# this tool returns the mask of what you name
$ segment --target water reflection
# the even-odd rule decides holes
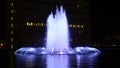
[[[68,55],[48,55],[47,58],[47,68],[68,68],[69,64],[68,66],[69,63],[68,62]]]
[[[29,68],[34,66],[35,56],[36,55],[20,55],[18,56],[17,54],[17,67],[20,68],[20,67],[23,68]]]
[[[97,61],[98,63],[98,56],[97,58],[98,54],[93,54],[91,55],[76,55],[76,60],[77,64],[76,62],[77,66],[76,64],[77,68],[81,67],[82,68],[96,68],[98,64]]]
[[[16,54],[16,61],[17,65],[16,63],[17,67],[15,68],[45,68],[46,66],[46,56],[44,55],[22,55],[18,54],[20,55]]]
[[[98,55],[99,54],[85,55],[26,55],[20,54],[22,55],[18,54],[18,56],[16,53],[16,59],[17,67],[15,68],[94,68],[96,67],[98,63],[97,64],[98,57],[97,59]]]

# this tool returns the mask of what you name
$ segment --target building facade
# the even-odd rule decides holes
[[[90,23],[90,1],[88,0],[83,0],[77,1],[79,0],[72,1],[64,0],[66,1],[57,0],[59,1],[53,0],[7,0],[6,3],[6,38],[8,45],[9,43],[11,48],[13,48],[13,45],[16,49],[16,47],[31,46],[43,46],[45,45],[46,35],[46,21],[47,17],[51,12],[55,13],[56,5],[59,7],[61,5],[63,5],[63,7],[66,11],[67,16],[68,20],[69,27],[70,33],[70,40],[71,46],[75,46],[87,44],[90,44]],[[61,27],[62,29],[62,26]]]

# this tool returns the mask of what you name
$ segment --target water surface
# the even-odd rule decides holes
[[[15,56],[14,51],[10,50],[4,50],[0,49],[0,64],[1,68],[120,68],[120,48],[104,48],[106,49],[101,49],[101,51],[102,53],[98,55],[80,55],[82,56],[78,55],[16,55]]]

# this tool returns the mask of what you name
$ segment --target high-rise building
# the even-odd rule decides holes
[[[75,45],[90,44],[90,10],[90,1],[88,0],[70,0],[57,0],[59,1],[53,0],[7,0],[6,3],[6,29],[7,27],[6,36],[6,40],[8,41],[8,45],[9,43],[12,49],[14,45],[14,47],[31,46],[31,45],[38,46],[43,46],[45,45],[46,35],[46,21],[47,17],[51,12],[55,13],[56,6],[64,5],[63,6],[63,7],[66,11],[67,16],[70,29],[70,37],[71,45]],[[62,29],[62,26],[61,27]]]
[[[4,31],[5,23],[5,14],[4,16],[5,12],[5,0],[0,0],[0,41],[4,39],[4,32],[5,30]]]

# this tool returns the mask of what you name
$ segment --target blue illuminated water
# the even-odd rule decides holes
[[[38,48],[32,47],[23,47],[19,49],[16,51],[15,50],[15,54],[53,54],[51,55],[56,54],[77,54],[82,55],[80,54],[84,55],[82,54],[88,54],[99,53],[101,52],[97,49],[93,47],[84,46],[83,48],[82,46],[80,47],[71,48],[70,46],[69,35],[68,23],[66,13],[62,6],[61,6],[59,10],[57,7],[56,12],[54,16],[52,12],[51,13],[48,17],[47,20],[46,24],[47,22],[47,32],[46,36],[47,38],[45,47],[36,47]]]
[[[70,55],[36,55],[30,54],[32,55],[26,54],[14,54],[12,50],[10,49],[9,51],[8,49],[4,50],[0,49],[0,64],[1,68],[57,68],[55,67],[60,68],[60,67],[63,68],[120,68],[120,48],[115,48],[111,47],[113,48],[101,48],[99,49],[103,52],[99,54],[97,53],[82,55],[72,55],[74,54]]]
[[[36,55],[38,56],[34,55],[19,55],[21,54],[17,55],[16,54],[16,59],[17,67],[20,68],[93,68],[97,67],[98,63],[98,58],[99,54],[95,53],[97,54],[87,55]]]
[[[58,7],[56,10],[56,14],[54,16],[53,13],[50,14],[47,19],[47,36],[46,47],[48,52],[53,52],[51,53],[56,52],[60,52],[58,53],[66,52],[64,51],[69,49],[69,34],[68,23],[65,10],[64,11],[62,6],[61,6],[59,11]]]

